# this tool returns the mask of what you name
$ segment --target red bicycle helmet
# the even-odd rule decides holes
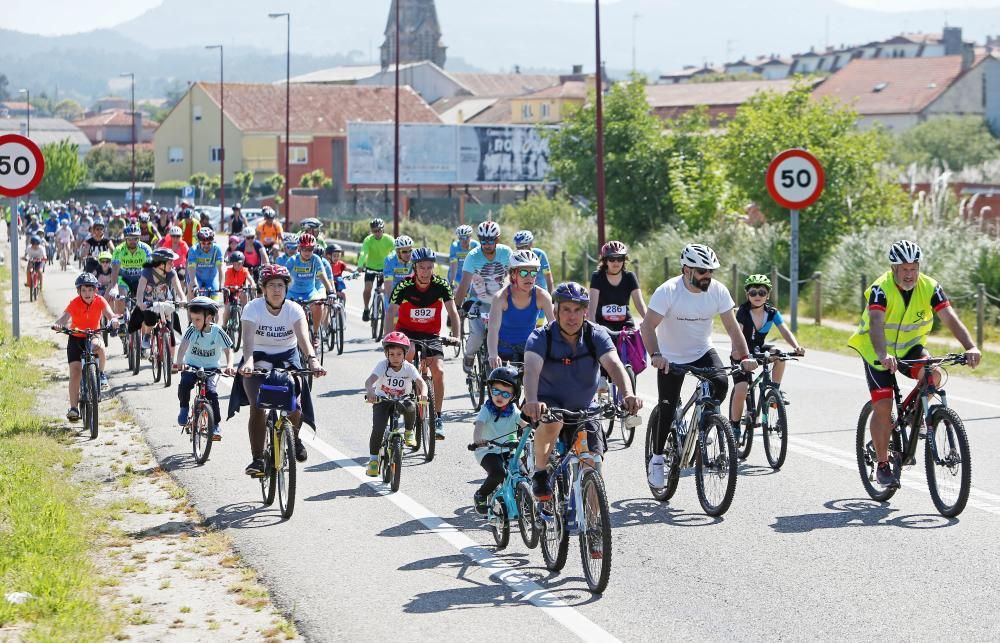
[[[276,264],[266,264],[259,269],[259,281],[261,288],[265,287],[268,281],[276,278],[280,278],[284,280],[286,284],[290,284],[291,278],[289,271],[283,266]]]
[[[304,233],[298,237],[298,248],[301,249],[306,248],[310,249],[314,249],[316,245],[316,238],[312,234]]]
[[[411,345],[409,338],[403,333],[399,331],[394,331],[385,336],[382,342],[383,349],[385,350],[392,346],[398,346],[408,351]]]

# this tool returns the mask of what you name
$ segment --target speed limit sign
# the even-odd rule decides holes
[[[767,171],[766,186],[774,201],[781,206],[793,210],[804,209],[815,202],[821,195],[825,180],[823,169],[816,157],[802,149],[790,149],[781,153],[773,159]]]
[[[0,136],[0,195],[13,198],[29,193],[35,189],[41,181],[44,173],[44,158],[38,146],[28,138],[17,134],[7,134]]]

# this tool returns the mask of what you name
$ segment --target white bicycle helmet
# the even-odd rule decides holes
[[[400,235],[402,236],[396,238],[394,244],[396,249],[413,248],[414,243],[411,237],[404,235]]]
[[[525,246],[529,246],[533,243],[534,237],[532,232],[528,230],[520,230],[514,234],[513,239],[515,247],[520,248]]]
[[[169,236],[182,236],[183,233],[181,228],[178,226],[171,226],[168,231]]]
[[[461,225],[456,228],[455,233],[457,237],[462,238],[467,238],[471,237],[474,231],[471,226],[467,225]]]
[[[480,238],[499,239],[501,232],[499,225],[493,221],[485,221],[480,223],[477,229],[477,234]]]
[[[720,263],[716,254],[710,247],[702,244],[688,244],[682,251],[680,255],[681,265],[703,270],[714,270],[720,268]]]
[[[922,255],[922,251],[919,245],[909,240],[901,240],[892,244],[889,250],[888,255],[889,262],[894,265],[920,262]]]
[[[512,270],[523,268],[540,268],[540,259],[531,249],[522,249],[516,251],[511,257],[509,267]]]

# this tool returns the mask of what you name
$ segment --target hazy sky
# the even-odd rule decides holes
[[[4,9],[0,14],[0,28],[50,35],[86,31],[97,28],[113,26],[141,14],[149,8],[160,4],[163,0],[3,0]],[[949,8],[950,9],[1000,6],[1000,0],[838,0],[843,3],[856,7],[895,11]],[[279,8],[289,0],[276,0],[275,5]],[[590,2],[593,0],[561,0],[575,2]],[[619,0],[603,0],[609,4]],[[482,2],[493,0],[472,0]]]

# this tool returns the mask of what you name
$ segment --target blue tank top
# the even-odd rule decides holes
[[[508,288],[507,301],[507,309],[503,312],[502,323],[499,330],[499,349],[504,353],[503,348],[516,347],[522,350],[531,332],[535,329],[539,311],[536,299],[537,287],[532,288],[530,305],[523,309],[518,309],[513,302],[511,293]]]

